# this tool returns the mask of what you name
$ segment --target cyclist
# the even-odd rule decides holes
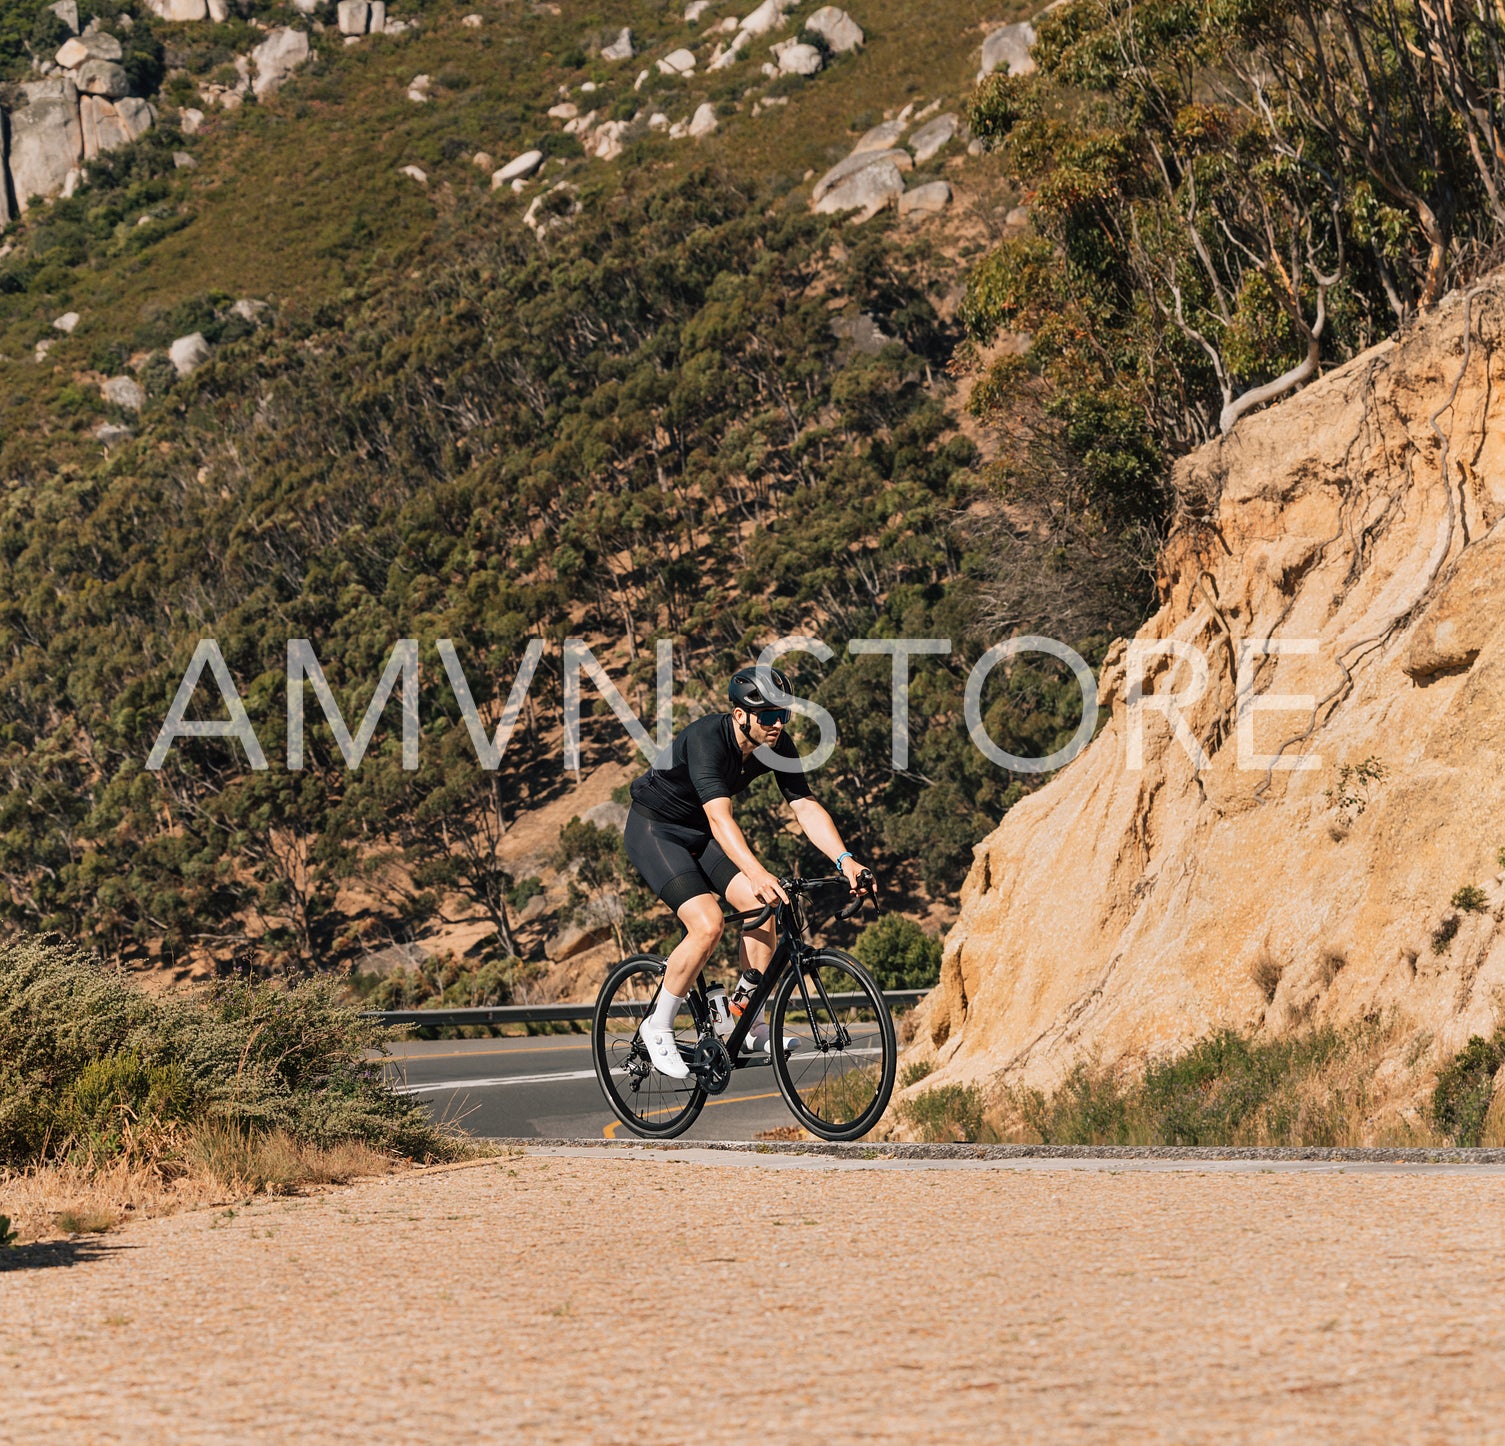
[[[801,757],[784,730],[791,710],[772,700],[792,697],[788,678],[779,670],[761,666],[744,668],[733,675],[727,688],[732,712],[703,716],[675,735],[666,762],[634,780],[624,842],[629,857],[655,895],[677,914],[687,933],[669,955],[656,1007],[639,1029],[653,1065],[666,1076],[684,1079],[690,1071],[675,1046],[673,1018],[721,936],[723,920],[718,894],[737,912],[788,900],[775,877],[758,861],[733,817],[731,799],[770,770],[805,836],[838,866],[855,892],[863,867],[846,848],[828,811],[813,798],[803,772],[774,769],[755,755],[763,746],[792,761]],[[742,932],[739,951],[743,970],[768,968],[777,939],[772,918],[759,928]],[[760,1021],[748,1035],[748,1049],[770,1049],[767,1023]]]

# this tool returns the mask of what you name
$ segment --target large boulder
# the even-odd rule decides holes
[[[601,49],[600,53],[602,60],[613,61],[623,61],[632,59],[635,54],[631,29],[623,26],[615,41]]]
[[[71,78],[53,78],[22,85],[21,91],[26,103],[10,115],[10,170],[14,194],[21,211],[25,211],[33,198],[46,198],[61,192],[68,176],[82,161],[83,142],[78,109],[78,91]]]
[[[888,150],[894,147],[907,128],[907,121],[901,118],[883,122],[866,132],[853,148],[853,154]]]
[[[797,5],[797,0],[762,0],[760,5],[740,22],[739,35],[758,36],[772,31],[783,23],[786,13]]]
[[[694,71],[696,62],[693,52],[685,48],[678,48],[656,62],[657,68],[663,74],[687,75]]]
[[[530,177],[543,164],[544,156],[540,150],[534,149],[521,154],[493,173],[492,178],[493,190],[511,181]]]
[[[56,53],[55,60],[57,65],[65,69],[75,69],[91,59],[119,62],[123,57],[123,49],[117,37],[105,32],[95,32],[90,34],[70,38]]]
[[[208,16],[207,0],[146,0],[147,8],[162,19],[174,22],[197,22],[206,20]]]
[[[127,96],[116,101],[114,109],[130,140],[137,140],[150,129],[157,119],[155,108],[142,98]]]
[[[255,71],[253,89],[258,100],[275,92],[291,74],[308,60],[310,52],[308,37],[304,32],[289,28],[281,28],[271,31],[266,39],[251,51],[251,58]]]
[[[101,386],[101,392],[105,400],[124,409],[139,412],[145,404],[146,398],[144,390],[139,382],[131,377],[122,375],[107,379]]]
[[[698,106],[688,125],[688,136],[699,138],[715,132],[720,127],[715,107],[712,103],[706,102]]]
[[[817,10],[805,21],[805,28],[822,36],[833,53],[839,54],[846,53],[861,47],[865,39],[864,32],[848,13],[837,7],[827,5]]]
[[[913,162],[908,151],[901,147],[889,150],[874,152],[857,152],[845,158],[830,169],[816,182],[812,192],[812,200],[819,201],[828,192],[847,178],[877,161],[890,161],[901,171],[912,170]]]
[[[346,36],[361,36],[367,33],[370,20],[370,8],[368,0],[340,0],[337,9],[337,22],[340,33]]]
[[[52,4],[48,5],[47,9],[59,19],[76,35],[80,28],[80,20],[78,9],[77,0],[55,0]]]
[[[782,74],[795,74],[803,76],[815,75],[822,68],[823,60],[820,52],[815,46],[801,43],[797,43],[780,47],[778,51],[778,68]]]
[[[951,187],[946,181],[940,180],[921,185],[906,192],[899,200],[899,213],[901,217],[926,213],[935,213],[944,209],[951,199]]]
[[[996,29],[987,36],[982,49],[982,62],[977,78],[979,81],[1003,67],[1009,75],[1028,75],[1037,68],[1030,51],[1038,37],[1033,27],[1027,20]]]
[[[80,66],[76,75],[76,85],[82,94],[115,99],[127,96],[130,92],[130,82],[123,68],[116,62],[98,59],[88,59]]]
[[[863,213],[856,218],[857,225],[866,221],[904,195],[904,185],[900,169],[892,159],[884,158],[872,162],[844,179],[815,202],[812,208],[818,213],[826,214],[854,211]]]
[[[612,830],[618,833],[625,832],[629,811],[626,805],[612,801],[605,801],[586,810],[581,816],[581,821],[603,830]]]
[[[84,161],[91,160],[102,153],[118,149],[130,143],[132,138],[114,105],[101,97],[86,95],[80,100],[80,118]]]
[[[954,138],[958,128],[958,116],[952,112],[936,117],[916,128],[909,138],[909,146],[917,164],[923,164],[929,160]]]
[[[211,358],[211,350],[202,333],[196,332],[174,340],[169,348],[169,358],[180,377],[186,377]]]

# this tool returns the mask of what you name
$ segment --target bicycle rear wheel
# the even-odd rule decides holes
[[[791,967],[778,985],[771,1009],[771,1038],[795,1041],[794,1051],[776,1050],[773,1061],[775,1076],[787,1104],[799,1123],[824,1140],[853,1140],[868,1132],[879,1121],[893,1091],[897,1064],[897,1047],[891,1016],[881,991],[861,964],[840,950],[824,949],[811,954],[798,969]]]
[[[599,993],[592,1025],[592,1057],[598,1080],[613,1114],[635,1134],[650,1138],[673,1138],[689,1128],[705,1104],[706,1095],[693,1074],[685,1080],[673,1080],[653,1069],[637,1033],[640,1023],[652,1007],[659,992],[666,961],[655,955],[635,955],[623,961],[612,970]],[[691,1013],[690,997],[681,1008],[675,1022],[676,1035],[691,1049],[698,1038],[697,1023]]]

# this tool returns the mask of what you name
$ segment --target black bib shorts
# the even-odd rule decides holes
[[[727,888],[740,871],[709,832],[653,817],[636,803],[629,812],[623,841],[629,857],[655,895],[674,912],[689,900],[705,893],[725,896]]]

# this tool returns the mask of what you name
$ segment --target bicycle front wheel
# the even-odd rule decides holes
[[[790,968],[776,990],[771,1010],[771,1038],[786,1045],[774,1053],[773,1066],[779,1088],[796,1119],[813,1134],[832,1141],[857,1139],[872,1129],[884,1112],[895,1084],[897,1047],[891,1016],[881,991],[860,963],[840,950],[824,949],[810,955],[799,968]]]
[[[701,1111],[707,1095],[693,1074],[685,1080],[674,1080],[654,1070],[637,1032],[642,1020],[656,1003],[666,963],[659,955],[635,955],[619,963],[608,976],[598,996],[592,1027],[592,1057],[599,1083],[613,1114],[635,1134],[649,1138],[673,1138],[688,1129]],[[699,1034],[687,999],[674,1023],[677,1036],[692,1048]]]

